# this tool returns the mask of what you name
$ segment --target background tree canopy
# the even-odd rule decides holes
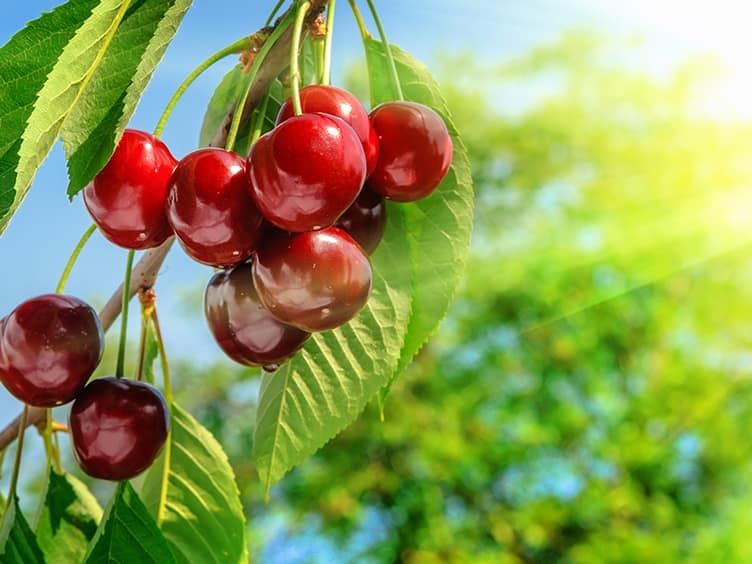
[[[701,65],[686,65],[668,81],[654,79],[606,51],[626,48],[586,34],[572,34],[510,62],[482,66],[469,56],[445,59],[443,88],[470,152],[476,191],[476,221],[472,256],[461,293],[438,334],[394,386],[385,403],[385,422],[372,405],[353,426],[275,486],[267,506],[250,456],[258,373],[224,364],[199,369],[188,360],[176,362],[186,396],[179,399],[223,442],[238,475],[253,538],[252,555],[265,562],[388,562],[400,559],[409,562],[586,562],[752,561],[749,503],[750,454],[752,305],[752,247],[748,233],[752,161],[752,127],[708,117],[696,105],[696,95],[706,76]],[[527,94],[521,107],[502,107],[506,88]],[[353,68],[350,87],[363,92],[362,73]]]

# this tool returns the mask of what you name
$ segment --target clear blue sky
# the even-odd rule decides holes
[[[672,60],[692,46],[698,37],[710,42],[700,23],[705,21],[701,7],[681,7],[698,29],[677,26],[670,12],[661,20],[662,10],[651,10],[651,2],[639,1],[625,7],[623,2],[588,0],[532,0],[528,2],[467,0],[460,3],[447,0],[417,0],[406,2],[393,0],[378,2],[389,38],[429,64],[439,49],[449,53],[471,50],[487,61],[509,58],[574,27],[593,27],[619,32],[643,31],[651,37],[653,60]],[[5,273],[0,294],[0,316],[6,315],[16,304],[35,295],[52,291],[69,252],[90,221],[79,197],[71,205],[65,196],[66,171],[61,149],[57,145],[37,176],[29,197],[0,241],[0,261]],[[185,75],[209,54],[236,39],[259,28],[275,1],[196,0],[145,94],[130,126],[151,131],[167,99]],[[221,358],[203,323],[182,314],[184,292],[204,284],[211,274],[210,270],[189,261],[176,246],[168,259],[157,287],[168,350],[174,354],[191,355],[204,362]],[[126,253],[109,244],[97,234],[84,252],[70,280],[67,292],[100,304],[120,282]],[[176,109],[163,137],[178,158],[195,149],[203,112],[214,86],[235,60],[229,60],[209,71],[191,88]],[[335,28],[334,81],[345,65],[360,55],[359,37],[345,0],[340,0]],[[4,43],[27,22],[61,2],[46,0],[6,3],[0,23],[0,43]],[[17,403],[0,390],[0,426],[17,412]],[[192,302],[188,314],[199,314],[202,306],[199,300]],[[735,13],[726,11],[723,16],[733,22]],[[131,329],[135,339],[137,327],[134,322]],[[728,39],[721,33],[716,43]]]

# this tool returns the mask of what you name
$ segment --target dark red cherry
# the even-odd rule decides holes
[[[112,377],[107,377],[94,380],[88,384],[73,402],[69,416],[69,427],[74,455],[82,470],[92,477],[115,481],[127,480],[139,474],[151,465],[159,453],[166,440],[169,428],[169,412],[165,401],[159,389],[146,383]]]
[[[171,178],[166,206],[168,220],[182,246],[188,255],[202,263],[222,268],[232,267],[245,261],[255,248],[262,229],[263,218],[250,197],[244,159],[237,154],[217,148],[203,148],[189,154],[179,162]]]
[[[281,229],[293,232],[309,231],[332,225],[357,197],[365,180],[365,154],[355,131],[341,119],[327,114],[311,113],[289,118],[271,131],[258,139],[251,149],[248,160],[248,172],[251,184],[251,193],[257,206],[266,219]]]
[[[204,305],[206,318],[211,332],[221,349],[231,358],[237,362],[248,366],[268,366],[279,365],[301,348],[310,335],[309,333],[282,323],[272,316],[259,300],[253,284],[250,264],[243,264],[230,271],[217,272],[211,279],[206,289]]]
[[[76,298],[64,295],[50,294],[33,298],[17,306],[3,322],[0,340],[0,380],[11,393],[20,400],[31,405],[41,407],[51,407],[69,402],[80,392],[99,363],[103,350],[103,331],[97,314],[88,304]]]
[[[296,234],[273,231],[260,245],[253,267],[253,281],[261,301],[274,316],[281,321],[309,332],[332,329],[350,320],[365,305],[371,289],[372,275],[369,260],[359,245],[344,231],[335,226],[321,230]]]
[[[373,109],[370,115],[372,125],[378,137],[379,145],[379,157],[375,168],[368,181],[369,187],[386,198],[399,202],[410,202],[426,197],[434,191],[446,174],[452,160],[452,142],[445,124],[441,117],[432,109],[418,103],[402,101],[385,102]]]
[[[386,224],[386,205],[383,197],[364,187],[356,200],[339,219],[336,225],[346,231],[363,249],[369,256],[376,249],[383,236]]]
[[[333,115],[342,119],[352,127],[361,142],[366,158],[366,176],[370,175],[376,164],[378,153],[378,141],[369,119],[368,113],[356,97],[346,90],[334,86],[314,85],[309,85],[300,90],[300,100],[303,113],[321,112]],[[281,107],[277,117],[276,124],[280,124],[294,115],[292,99],[288,98]]]
[[[152,135],[142,131],[126,129],[110,161],[83,190],[84,202],[94,221],[107,239],[124,248],[139,250],[158,246],[172,234],[164,210],[168,182],[177,162],[164,143]]]

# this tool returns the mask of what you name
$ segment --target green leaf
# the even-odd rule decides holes
[[[199,146],[208,146],[216,131],[221,127],[228,112],[234,105],[240,93],[248,75],[242,71],[242,65],[237,65],[226,74],[215,90],[206,110],[199,137]],[[274,127],[276,116],[283,101],[282,86],[276,79],[272,84],[268,93],[269,99],[266,109],[263,132],[269,131]],[[240,127],[234,149],[236,153],[246,156],[250,148],[250,120],[245,120]]]
[[[422,103],[436,111],[445,121],[454,145],[452,165],[444,180],[430,197],[405,205],[398,205],[409,227],[406,236],[410,251],[410,263],[414,285],[412,296],[412,314],[406,339],[401,354],[399,369],[393,376],[397,376],[419,351],[436,329],[448,310],[463,275],[471,237],[473,213],[473,195],[471,171],[466,149],[454,124],[438,84],[425,66],[399,47],[391,45],[401,85],[406,100]],[[393,90],[382,42],[370,39],[365,42],[369,69],[372,106],[393,99]]]
[[[166,492],[161,529],[170,545],[177,561],[187,563],[244,563],[248,561],[245,519],[239,493],[229,461],[217,440],[186,411],[172,404],[170,444],[147,474],[143,488],[144,499],[152,515],[158,516],[166,463],[168,467]]]
[[[132,2],[99,65],[62,130],[61,136],[68,161],[69,182],[68,195],[72,197],[86,185],[107,163],[143,92],[190,5],[192,0],[143,0]]]
[[[165,539],[151,516],[128,481],[119,483],[85,558],[84,563],[121,564],[145,563],[164,564],[174,563],[175,559]]]
[[[9,504],[5,512],[2,528],[0,532],[0,546],[2,546],[2,554],[0,554],[0,564],[31,564],[44,563],[45,559],[35,536],[20,509],[17,497],[14,497],[13,503]]]
[[[4,231],[11,217],[23,200],[39,167],[54,143],[59,131],[99,62],[124,14],[127,3],[122,0],[80,0],[69,2],[31,22],[0,49],[0,180],[0,235]]]
[[[352,422],[378,390],[390,384],[418,352],[445,315],[463,273],[472,227],[473,191],[467,154],[454,126],[437,84],[425,67],[405,52],[395,48],[398,68],[407,98],[433,108],[445,119],[454,143],[453,163],[444,181],[431,196],[417,203],[388,205],[388,224],[384,238],[372,258],[374,285],[367,306],[352,322],[336,330],[315,335],[298,355],[275,374],[265,374],[262,381],[253,447],[253,457],[266,488]],[[367,49],[375,103],[388,99],[391,90],[380,44],[369,40]]]
[[[45,500],[36,529],[37,542],[49,562],[80,562],[86,554],[89,543],[94,536],[102,516],[102,510],[96,499],[82,482],[70,474],[61,475],[51,470]]]

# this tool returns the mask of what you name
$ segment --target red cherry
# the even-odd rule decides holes
[[[33,298],[17,306],[3,322],[0,338],[0,380],[11,393],[20,400],[33,406],[50,407],[63,404],[72,400],[84,386],[99,363],[103,350],[103,331],[97,314],[89,305],[76,298],[64,295],[50,294]]]
[[[81,468],[89,475],[96,478],[115,481],[127,480],[139,474],[152,464],[165,442],[169,428],[169,413],[165,400],[157,388],[143,382],[107,377],[94,380],[88,384],[73,402],[69,416],[69,426],[74,455]]]
[[[357,135],[363,147],[366,159],[366,176],[370,175],[376,164],[378,153],[378,140],[369,119],[368,113],[356,97],[346,90],[334,86],[314,85],[309,85],[300,90],[300,100],[303,113],[321,112],[333,115],[342,119],[351,126]],[[294,116],[294,111],[291,98],[288,98],[281,107],[276,120],[277,125]]]
[[[210,280],[205,293],[205,315],[214,338],[225,353],[236,362],[249,366],[275,366],[289,358],[304,345],[310,334],[276,320],[260,302],[252,280],[251,265],[243,264],[230,271],[217,272]]]
[[[359,140],[352,128],[339,118],[321,112],[292,117],[258,139],[251,149],[248,160],[248,172],[251,183],[251,193],[260,211],[268,221],[287,231],[300,232],[331,226],[353,202],[361,190],[365,176],[365,156]]]
[[[433,110],[421,104],[403,101],[385,102],[377,107],[370,114],[371,122],[379,140],[379,156],[377,164],[368,182],[369,187],[386,198],[399,202],[408,202],[417,200],[427,196],[434,191],[446,174],[452,160],[452,142],[445,124],[441,117]]]
[[[245,261],[255,248],[262,229],[263,218],[255,206],[249,194],[249,187],[245,169],[245,160],[237,154],[217,148],[203,148],[189,154],[179,162],[171,178],[166,206],[168,220],[186,253],[198,262],[222,268],[232,267]]]
[[[281,321],[309,332],[332,329],[350,320],[365,304],[371,289],[372,275],[370,264],[362,249],[347,233],[335,226],[323,230],[293,234],[275,231],[260,246],[253,264],[253,281],[261,301],[274,316]]]
[[[364,187],[357,199],[339,219],[336,225],[346,231],[363,249],[369,256],[376,249],[384,234],[386,223],[386,206],[383,197]]]
[[[107,239],[124,248],[138,250],[156,247],[172,235],[164,211],[168,180],[177,163],[165,144],[151,134],[142,131],[126,129],[110,161],[83,190],[84,202],[94,221]]]

